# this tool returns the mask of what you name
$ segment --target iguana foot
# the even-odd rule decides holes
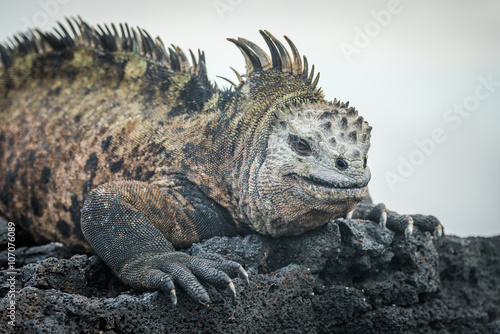
[[[209,295],[199,281],[199,280],[213,285],[218,288],[224,288],[228,289],[230,295],[233,302],[234,302],[236,295],[235,287],[230,277],[234,277],[239,276],[248,283],[248,275],[241,265],[235,262],[223,259],[223,258],[213,254],[205,254],[199,257],[194,257],[181,252],[169,252],[167,253],[159,253],[153,254],[149,253],[143,254],[125,264],[122,270],[118,275],[123,282],[135,288],[153,290],[158,290],[169,292],[174,306],[176,305],[177,299],[175,285],[181,286],[187,293],[192,298],[205,305],[210,303]]]
[[[424,231],[428,231],[434,233],[439,239],[444,235],[444,231],[442,225],[436,217],[429,215],[413,214],[415,215],[402,215],[392,211],[387,210],[384,204],[379,204],[375,205],[367,203],[360,203],[352,213],[351,218],[371,220],[379,223],[382,229],[388,228],[389,229],[398,232],[404,232],[406,238],[410,238],[413,233],[414,227],[415,226]]]

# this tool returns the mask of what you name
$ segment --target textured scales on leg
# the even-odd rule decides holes
[[[210,299],[200,281],[228,290],[231,298],[236,298],[232,277],[238,276],[248,282],[248,275],[240,265],[213,255],[190,256],[176,250],[213,236],[230,236],[255,232],[276,237],[301,234],[354,210],[368,194],[367,186],[371,176],[367,164],[371,127],[349,103],[327,101],[318,85],[319,77],[287,36],[288,49],[268,31],[260,31],[270,53],[244,38],[230,39],[242,52],[246,62],[246,77],[235,71],[239,83],[221,91],[208,80],[204,52],[190,53],[191,61],[179,47],[166,48],[160,38],[153,39],[142,29],[131,28],[126,24],[92,27],[79,19],[69,21],[52,33],[37,31],[13,37],[15,42],[0,47],[0,213],[36,242],[60,241],[76,251],[95,251],[122,281],[135,288],[161,290],[170,294],[173,304],[177,302],[176,288],[181,287],[195,300],[207,304]],[[354,218],[375,219],[383,226],[411,235],[412,223],[422,229],[441,231],[440,223],[431,216],[401,216],[386,210],[384,206],[360,205],[353,213]]]
[[[113,270],[123,282],[135,288],[144,289],[156,289],[171,292],[172,303],[176,304],[175,284],[179,285],[194,299],[203,304],[208,304],[210,300],[206,291],[198,281],[200,279],[216,286],[228,288],[233,299],[235,294],[234,287],[229,275],[236,277],[240,272],[246,274],[238,263],[215,257],[197,258],[176,251],[170,240],[178,247],[189,245],[196,241],[209,237],[211,232],[193,222],[178,203],[174,196],[157,185],[134,181],[119,181],[102,185],[90,193],[84,204],[82,212],[82,229],[85,236],[96,252]],[[229,228],[226,233],[233,234]]]

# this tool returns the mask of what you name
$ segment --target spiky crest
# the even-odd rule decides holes
[[[59,22],[58,27],[52,32],[42,32],[38,30],[33,30],[28,34],[20,33],[9,40],[10,45],[0,45],[0,65],[6,68],[11,66],[15,57],[32,53],[43,54],[68,50],[78,46],[85,46],[92,47],[104,52],[115,52],[119,51],[137,54],[173,71],[178,71],[197,75],[201,82],[208,82],[204,52],[198,51],[197,59],[190,49],[191,63],[179,47],[172,45],[166,49],[160,37],[152,38],[144,29],[131,27],[127,24],[119,24],[119,31],[114,24],[92,27],[79,17],[77,18],[66,18],[66,27]]]
[[[293,60],[288,52],[281,42],[266,30],[259,30],[270,50],[270,56],[261,48],[258,45],[243,38],[233,39],[228,37],[228,40],[235,44],[241,50],[246,62],[246,74],[249,78],[253,73],[269,71],[278,71],[288,73],[300,78],[309,86],[314,90],[319,80],[319,72],[314,78],[314,65],[309,73],[308,64],[306,56],[303,56],[303,63],[298,50],[292,41],[286,36],[284,36],[292,52]],[[233,69],[237,76],[239,81],[239,85],[234,84],[230,79],[223,78],[236,87],[244,83],[241,75]]]

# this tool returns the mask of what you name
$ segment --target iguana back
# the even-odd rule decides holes
[[[82,32],[75,40],[67,34],[63,40],[47,32],[32,40],[26,38],[16,50],[7,50],[0,46],[4,64],[0,69],[0,160],[4,176],[0,180],[0,211],[13,221],[19,222],[21,228],[31,231],[36,242],[61,241],[75,249],[89,249],[80,228],[80,212],[86,195],[97,185],[122,179],[149,181],[165,177],[166,173],[174,174],[192,164],[182,150],[200,145],[203,127],[215,116],[214,112],[200,112],[215,91],[206,78],[205,60],[203,53],[190,65],[180,49],[166,51],[158,39],[156,45],[145,32],[132,30],[132,34],[140,34],[140,39],[125,36],[120,40],[111,37],[111,33],[102,33],[102,41],[96,41],[90,27],[80,21]],[[145,53],[139,42],[146,43],[151,49],[151,53]],[[37,50],[42,44],[45,50]]]

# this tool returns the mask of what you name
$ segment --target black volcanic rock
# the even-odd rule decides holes
[[[194,245],[186,251],[194,255],[203,252],[215,252],[242,263],[250,274],[250,286],[239,279],[234,280],[238,295],[235,305],[230,302],[228,292],[208,287],[212,302],[209,308],[195,303],[178,289],[178,307],[172,307],[169,295],[158,292],[134,291],[121,284],[97,256],[74,255],[59,244],[19,248],[18,253],[16,284],[16,328],[8,327],[9,285],[10,271],[6,268],[7,262],[4,222],[0,222],[0,298],[0,317],[5,321],[0,331],[18,333],[318,333],[500,333],[500,236],[488,238],[462,238],[448,236],[438,241],[429,233],[416,231],[409,240],[390,231],[383,231],[373,222],[338,219],[323,227],[297,237],[275,239],[257,235],[242,237],[216,237]]]

